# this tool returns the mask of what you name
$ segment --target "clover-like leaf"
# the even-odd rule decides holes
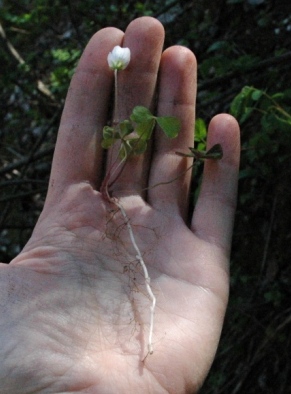
[[[120,134],[121,138],[123,138],[128,135],[132,133],[134,130],[134,128],[132,124],[133,123],[128,120],[123,120],[119,125],[120,130]]]
[[[108,139],[103,139],[101,143],[102,148],[105,149],[109,149],[114,143],[118,141],[118,139],[114,138],[106,138]]]
[[[103,129],[103,139],[111,139],[115,137],[116,131],[115,132],[114,128],[108,126],[104,126]]]
[[[142,154],[146,151],[147,147],[147,143],[146,141],[141,139],[142,138],[133,138],[126,141],[127,143],[131,148],[131,154],[138,155]]]
[[[181,123],[180,120],[176,117],[167,116],[165,117],[156,117],[156,120],[159,125],[162,129],[166,135],[166,136],[170,138],[174,138],[177,137],[181,127]]]
[[[139,123],[136,125],[135,130],[139,137],[144,141],[146,141],[150,139],[155,125],[155,120],[156,119],[152,118],[146,121]]]
[[[137,123],[137,124],[146,122],[154,118],[154,117],[151,113],[146,107],[140,106],[136,106],[133,110],[131,115],[130,118],[133,122]]]

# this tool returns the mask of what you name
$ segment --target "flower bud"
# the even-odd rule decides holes
[[[130,61],[130,49],[128,48],[122,48],[119,46],[115,46],[111,52],[109,53],[107,58],[108,62],[110,68],[114,70],[124,70],[128,65]]]

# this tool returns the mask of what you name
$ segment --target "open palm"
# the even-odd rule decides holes
[[[185,171],[190,164],[189,160],[174,154],[193,145],[193,129],[195,112],[196,66],[194,55],[188,50],[178,46],[169,48],[162,54],[164,32],[159,22],[151,18],[141,18],[132,22],[124,33],[114,28],[103,29],[92,38],[83,54],[69,90],[59,132],[46,204],[32,236],[22,253],[7,266],[0,266],[1,298],[0,312],[1,342],[0,381],[1,393],[195,393],[203,382],[213,359],[220,336],[228,295],[228,261],[235,204],[239,149],[238,126],[229,115],[219,115],[212,120],[209,130],[208,146],[221,143],[225,157],[219,161],[210,161],[205,164],[203,183],[190,226],[184,224],[188,214],[188,196],[191,173]],[[115,205],[105,200],[99,192],[104,172],[100,143],[102,126],[106,123],[114,73],[107,66],[106,56],[114,46],[122,44],[131,49],[132,59],[129,66],[119,76],[118,119],[125,119],[135,105],[153,106],[157,91],[157,114],[177,116],[182,120],[182,131],[176,140],[168,140],[157,131],[150,152],[130,160],[111,190],[112,195],[117,197],[127,213],[137,242],[149,270],[152,288],[157,300],[153,336],[153,354],[147,355],[150,309],[150,302],[145,289],[143,275],[130,240],[126,224]]]

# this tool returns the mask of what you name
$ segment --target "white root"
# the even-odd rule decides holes
[[[155,295],[154,295],[150,285],[150,277],[145,263],[142,256],[139,248],[137,245],[131,225],[128,217],[123,207],[119,202],[114,199],[112,202],[119,208],[125,220],[132,244],[137,254],[136,256],[143,270],[145,282],[146,289],[151,301],[150,312],[150,323],[148,341],[148,353],[151,354],[153,353],[153,346],[152,342],[154,323],[154,315],[155,311],[156,299]]]
[[[154,322],[154,317],[156,301],[156,298],[153,293],[150,284],[150,279],[147,268],[142,256],[139,248],[136,242],[130,221],[123,207],[118,200],[109,197],[108,193],[107,191],[107,195],[110,201],[116,205],[119,209],[125,221],[130,237],[133,246],[136,252],[136,257],[140,264],[143,270],[146,289],[148,294],[151,301],[150,312],[150,323],[148,341],[148,354],[153,354],[153,346],[152,342]],[[115,90],[115,108],[114,112],[117,116],[119,112],[118,109],[118,70],[116,69],[114,70]],[[124,160],[114,169],[113,173],[117,171],[117,170],[123,162]]]

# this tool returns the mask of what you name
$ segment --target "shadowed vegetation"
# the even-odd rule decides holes
[[[220,112],[229,112],[236,116],[242,127],[242,158],[239,185],[238,207],[236,216],[231,263],[231,295],[222,337],[216,359],[201,394],[226,394],[290,393],[291,315],[291,246],[290,173],[291,139],[291,50],[291,3],[286,5],[287,1],[257,0],[135,1],[115,1],[107,2],[95,0],[73,1],[47,0],[23,1],[2,0],[0,11],[1,72],[0,77],[1,99],[0,146],[0,260],[8,263],[21,249],[29,237],[42,208],[45,197],[57,130],[68,84],[84,47],[94,32],[105,26],[114,26],[124,29],[132,19],[144,15],[156,16],[166,27],[166,46],[178,44],[188,46],[196,55],[199,62],[196,143],[199,149],[205,149],[206,125],[212,116]],[[199,184],[201,168],[198,168],[193,183],[193,205],[197,194],[195,190]]]

